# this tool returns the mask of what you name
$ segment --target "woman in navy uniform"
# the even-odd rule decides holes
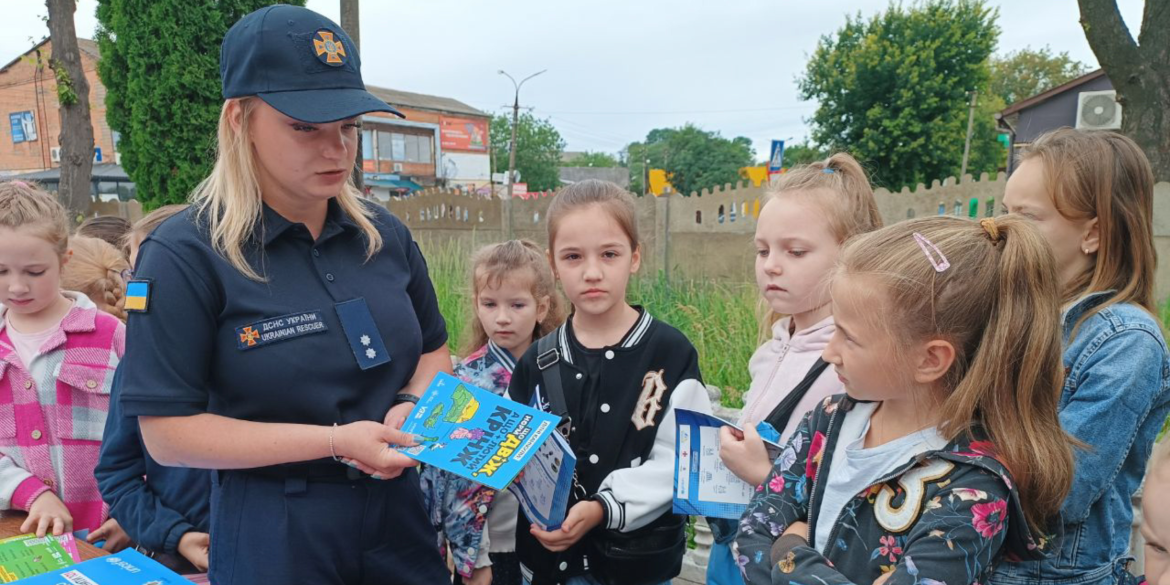
[[[362,114],[374,111],[397,112],[364,90],[357,50],[338,25],[304,8],[276,5],[249,14],[228,30],[221,53],[224,104],[218,128],[218,157],[212,174],[194,190],[192,208],[161,225],[142,245],[134,280],[129,285],[129,347],[123,363],[122,407],[127,416],[139,416],[142,437],[151,455],[163,465],[214,469],[209,575],[216,585],[268,583],[440,583],[449,580],[423,507],[414,462],[387,446],[413,444],[398,428],[436,372],[450,370],[447,335],[423,258],[407,229],[383,208],[363,202],[351,182]]]

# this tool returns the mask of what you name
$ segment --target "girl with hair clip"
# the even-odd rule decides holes
[[[1131,499],[1140,485],[1153,442],[1170,409],[1170,358],[1156,311],[1154,288],[1156,257],[1153,240],[1153,175],[1147,158],[1133,141],[1117,133],[1062,129],[1041,137],[1023,153],[1020,164],[1006,185],[1004,206],[1033,222],[1050,246],[1058,267],[1063,359],[1066,377],[1060,401],[1060,419],[1064,429],[1082,443],[1076,450],[1076,476],[1062,510],[1061,549],[1043,561],[1004,564],[991,580],[1000,585],[1050,584],[1111,585],[1126,578],[1133,513]]]
[[[949,216],[908,220],[856,238],[846,244],[830,283],[836,330],[824,354],[844,385],[846,394],[826,399],[804,419],[742,517],[736,544],[747,582],[754,584],[981,584],[1004,558],[1038,558],[1046,548],[1049,522],[1056,518],[1072,477],[1072,451],[1055,412],[1063,373],[1059,360],[1057,282],[1052,258],[1035,227],[1018,216],[974,222]]]
[[[104,240],[92,237],[76,236],[70,239],[70,260],[65,266],[62,273],[62,288],[83,293],[91,299],[100,310],[116,317],[124,322],[126,318],[124,308],[125,286],[124,275],[128,273],[129,265],[122,252]]]
[[[739,423],[742,433],[728,426],[720,430],[720,454],[726,467],[749,484],[759,486],[773,466],[756,426],[763,422],[779,433],[779,443],[786,443],[805,414],[827,397],[842,392],[841,383],[820,356],[835,331],[826,281],[846,240],[881,227],[882,222],[867,174],[852,156],[841,152],[825,160],[790,170],[774,185],[759,215],[756,230],[756,281],[768,312],[763,324],[770,338],[757,349],[748,365],[752,380]],[[739,567],[730,554],[730,545],[735,535],[735,521],[720,519],[708,519],[716,540],[708,566],[708,583],[727,585],[742,583]]]
[[[516,364],[534,340],[548,334],[565,321],[565,309],[544,253],[533,241],[511,240],[482,248],[473,255],[471,265],[474,316],[470,324],[471,338],[465,349],[466,357],[454,367],[454,375],[471,384],[503,395],[507,390]],[[520,585],[521,579],[516,552],[515,530],[519,508],[515,497],[508,490],[496,491],[428,466],[420,474],[425,504],[439,537],[440,551],[450,550],[455,571],[454,582],[478,585]]]
[[[518,362],[508,389],[512,400],[538,406],[563,418],[559,430],[567,438],[577,457],[573,495],[562,527],[544,532],[521,515],[516,533],[517,550],[525,580],[532,585],[591,585],[600,584],[647,585],[667,582],[679,574],[686,545],[685,518],[671,513],[675,456],[675,407],[710,413],[710,402],[699,373],[697,351],[678,330],[653,318],[645,308],[629,305],[625,298],[629,279],[639,269],[641,254],[633,196],[613,183],[591,180],[571,184],[556,195],[547,212],[550,263],[574,310],[565,324],[536,342]]]
[[[75,530],[89,532],[90,539],[108,538],[107,545],[114,548],[125,542],[121,529],[108,515],[92,473],[98,457],[115,368],[119,365],[125,346],[125,328],[120,320],[103,312],[84,294],[62,290],[62,269],[68,265],[69,236],[66,209],[51,195],[21,181],[0,183],[0,331],[0,510],[14,509],[28,511],[20,531],[58,535]]]

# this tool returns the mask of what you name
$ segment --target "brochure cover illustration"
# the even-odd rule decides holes
[[[569,499],[571,494],[576,458],[568,442],[559,433],[553,432],[550,438],[540,446],[536,454],[510,488],[517,497],[521,508],[531,523],[546,531],[551,531],[560,528],[566,516]]]
[[[727,468],[719,455],[720,446],[719,429],[724,426],[739,427],[714,416],[682,409],[675,409],[677,426],[676,441],[675,486],[673,501],[673,512],[681,514],[733,519],[739,519],[755,491],[755,487],[742,480]],[[770,458],[774,459],[781,454],[782,447],[769,441],[764,441]]]
[[[498,490],[507,487],[538,450],[555,428],[558,420],[555,416],[512,401],[466,383],[448,374],[438,373],[402,427],[402,431],[414,435],[418,446],[397,449],[420,462],[448,471]]]
[[[190,585],[191,582],[132,549],[127,549],[117,554],[100,557],[64,568],[45,573],[20,581],[21,585],[59,585],[63,584],[92,585]]]
[[[57,569],[72,566],[75,561],[74,557],[58,538],[49,536],[37,538],[31,533],[0,540],[0,583],[9,583]]]

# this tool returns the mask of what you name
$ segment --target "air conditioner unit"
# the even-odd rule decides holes
[[[61,163],[61,151],[60,147],[50,147],[50,158],[53,163]]]
[[[1076,123],[1076,128],[1086,130],[1115,130],[1121,128],[1122,114],[1122,106],[1116,101],[1116,91],[1111,90],[1107,91],[1101,91],[1081,92],[1078,96],[1078,105]]]
[[[394,163],[393,166],[393,172],[397,173],[401,173],[403,171],[403,167],[402,163]]]

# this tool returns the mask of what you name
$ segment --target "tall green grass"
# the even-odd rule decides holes
[[[743,395],[750,384],[747,363],[755,348],[759,329],[755,311],[757,296],[754,286],[743,283],[727,283],[712,281],[668,281],[659,275],[632,278],[627,294],[630,303],[643,305],[656,318],[674,326],[687,336],[698,352],[701,371],[705,382],[719,387],[723,392],[722,405],[735,408],[743,407]],[[466,341],[467,330],[472,316],[469,263],[472,251],[467,245],[456,242],[423,241],[422,245],[437,296],[440,310],[446,320],[452,351],[459,352]]]

